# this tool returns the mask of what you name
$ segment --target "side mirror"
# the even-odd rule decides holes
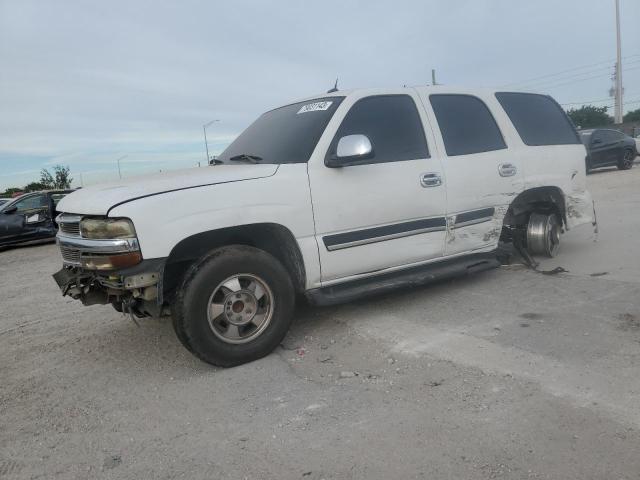
[[[16,212],[17,211],[17,207],[16,206],[12,206],[3,210],[2,213],[7,214],[12,214]]]
[[[366,160],[373,157],[373,150],[372,145],[367,135],[357,134],[341,137],[337,145],[337,150],[335,155],[331,155],[325,162],[326,166],[333,168],[337,168],[352,165],[357,165],[362,160]]]

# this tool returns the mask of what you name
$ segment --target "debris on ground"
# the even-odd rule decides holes
[[[597,277],[607,275],[610,273],[608,272],[604,271],[606,272],[595,272],[590,274],[591,277]]]
[[[115,468],[121,464],[122,460],[121,455],[112,455],[106,457],[103,464],[103,469],[111,469]]]

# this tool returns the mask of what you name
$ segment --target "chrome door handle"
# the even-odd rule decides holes
[[[499,172],[500,177],[509,177],[514,176],[517,172],[517,167],[514,165],[510,163],[503,163],[505,164],[500,164],[498,168]]]
[[[442,179],[440,175],[441,174],[429,172],[431,173],[424,173],[420,175],[420,183],[422,187],[427,188],[432,187],[436,187],[442,185]]]

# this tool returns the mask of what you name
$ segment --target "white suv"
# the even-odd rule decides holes
[[[118,310],[138,316],[171,314],[178,338],[194,355],[215,365],[232,366],[264,356],[279,344],[292,322],[296,297],[304,296],[314,304],[336,303],[402,286],[494,267],[498,242],[515,242],[535,254],[555,255],[562,230],[594,222],[593,205],[585,184],[585,149],[568,117],[551,97],[536,94],[439,87],[337,91],[266,111],[217,158],[216,165],[82,189],[64,198],[59,205],[59,243],[65,267],[54,276],[63,293],[89,304],[112,304]]]

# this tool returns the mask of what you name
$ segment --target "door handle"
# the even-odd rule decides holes
[[[442,179],[440,174],[431,172],[429,173],[424,173],[420,175],[420,183],[422,187],[427,188],[432,187],[436,187],[442,185]]]
[[[498,168],[499,174],[502,177],[509,177],[514,176],[517,172],[517,167],[514,165],[510,163],[503,163],[505,164],[500,164]]]

